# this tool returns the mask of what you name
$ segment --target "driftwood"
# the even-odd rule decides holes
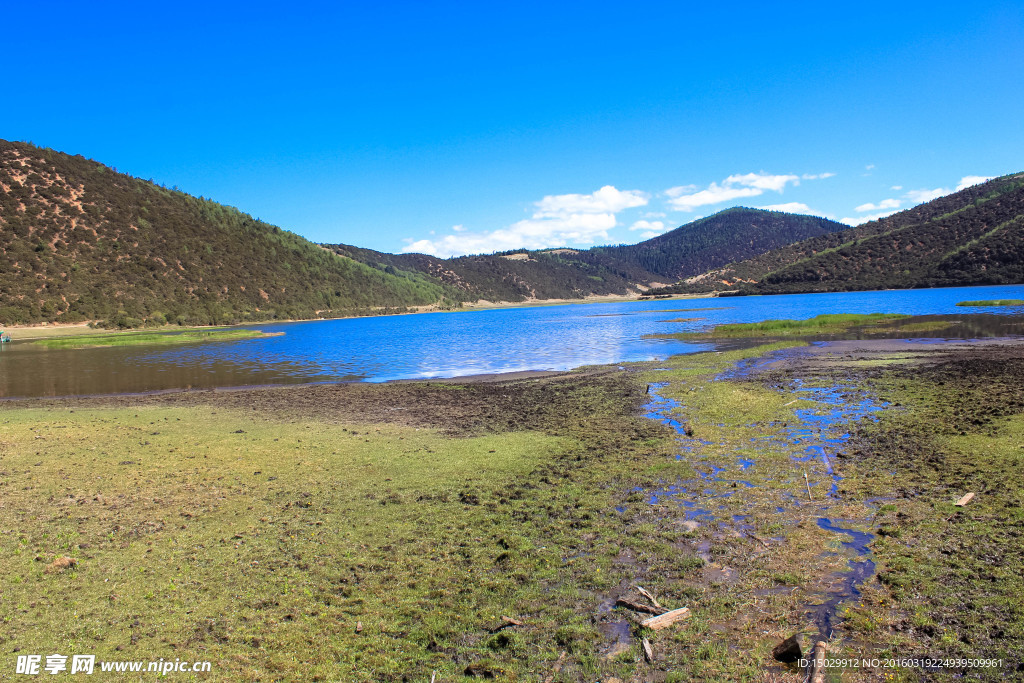
[[[662,607],[655,607],[636,602],[621,597],[616,600],[616,606],[625,607],[634,611],[655,615],[662,615],[668,611]]]
[[[955,504],[955,506],[960,507],[964,507],[972,501],[975,496],[975,492],[969,492],[959,499]]]
[[[361,621],[357,621],[356,627],[355,630],[356,633],[361,633],[363,629],[363,626]]]
[[[663,609],[652,593],[640,586],[636,586],[637,590],[640,594],[651,602],[654,607],[661,609]]]
[[[524,623],[508,616],[502,615],[501,617],[502,623],[493,629],[489,629],[489,633],[496,633],[506,628],[513,627],[523,626]]]
[[[808,499],[809,500],[813,500],[813,499],[809,485],[808,476],[806,472],[804,472],[803,475],[805,479],[805,484],[807,489]]]
[[[646,619],[641,622],[641,626],[657,630],[665,628],[673,624],[678,621],[686,619],[690,617],[691,613],[689,609],[685,607],[667,612],[663,614]]]
[[[654,657],[653,650],[651,644],[647,638],[642,638],[642,648],[645,658],[648,663],[653,663]]]
[[[812,668],[810,674],[810,683],[824,683],[826,670],[824,665],[826,656],[826,643],[823,641],[819,641],[814,645]]]

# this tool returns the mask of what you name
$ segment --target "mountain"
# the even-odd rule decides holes
[[[526,250],[444,259],[418,254],[388,254],[345,244],[319,245],[227,206],[120,173],[97,162],[24,143],[0,141],[0,325],[101,320],[104,325],[124,327],[173,323],[194,325],[402,312],[415,308],[453,308],[471,300],[510,301],[581,298],[592,295],[633,294],[724,265],[740,257],[755,256],[805,238],[832,239],[846,226],[821,218],[742,208],[726,210],[636,245],[579,249]]]
[[[661,282],[669,282],[724,265],[737,257],[753,256],[807,238],[849,229],[846,225],[823,218],[746,208],[732,208],[682,226],[665,234],[635,245],[597,247],[587,250],[570,249],[526,250],[444,259],[418,254],[393,255],[346,245],[324,245],[338,253],[375,267],[395,267],[423,272],[463,291],[467,299],[478,298],[495,301],[521,301],[529,299],[578,298],[590,295],[637,293]]]
[[[460,292],[420,272],[396,268],[386,272],[340,256],[281,228],[260,221],[235,209],[119,173],[99,163],[22,143],[0,141],[0,324],[103,319],[124,326],[135,326],[145,321],[203,324],[385,312],[439,303]]]
[[[741,293],[791,293],[1024,283],[1024,172],[993,179],[912,208],[847,230],[810,239],[715,269],[654,293],[737,290]]]
[[[590,250],[554,249],[534,251],[520,250],[488,255],[477,255],[444,259],[422,254],[389,254],[347,245],[323,245],[338,254],[379,269],[398,268],[424,273],[459,291],[462,301],[479,300],[517,302],[528,300],[583,298],[592,295],[618,295],[642,292],[648,284],[659,280],[658,276],[634,265]]]
[[[806,239],[848,230],[849,226],[825,218],[738,207],[724,210],[706,218],[699,219],[666,233],[635,245],[595,248],[594,251],[634,265],[664,278],[679,280],[700,274],[732,262],[749,258]]]

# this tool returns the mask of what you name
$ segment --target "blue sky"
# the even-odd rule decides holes
[[[851,223],[911,205],[976,179],[1024,170],[1024,3],[991,1],[973,7],[958,3],[728,3],[718,7],[684,2],[485,3],[79,3],[3,2],[8,79],[0,109],[0,136],[83,155],[129,173],[229,204],[319,242],[342,242],[392,252],[415,249],[443,255],[511,248],[633,242],[733,205],[812,211]]]

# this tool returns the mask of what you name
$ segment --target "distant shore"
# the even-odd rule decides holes
[[[609,295],[605,296],[590,296],[580,299],[536,299],[519,302],[489,301],[485,300],[464,304],[462,308],[445,310],[431,306],[401,313],[356,316],[320,317],[300,319],[280,319],[205,326],[183,326],[169,325],[147,328],[137,328],[122,330],[88,326],[100,321],[85,321],[73,323],[46,323],[0,326],[2,330],[13,333],[13,341],[34,340],[66,336],[76,336],[138,332],[144,330],[155,332],[234,327],[300,322],[379,317],[428,313],[453,313],[500,309],[580,304],[615,303],[625,303],[656,300],[635,295]],[[656,299],[666,300],[714,298],[706,294],[681,294]]]

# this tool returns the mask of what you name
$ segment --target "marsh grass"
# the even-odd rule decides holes
[[[905,319],[911,317],[906,315],[877,313],[865,314],[844,314],[822,314],[806,320],[770,320],[754,323],[738,323],[718,325],[709,331],[697,333],[682,333],[684,337],[696,337],[728,338],[752,337],[807,336],[816,335],[837,334],[858,326],[875,325]]]
[[[993,376],[990,365],[959,373],[941,369],[921,377],[897,372],[872,380],[879,390],[904,409],[887,415],[879,424],[866,427],[859,443],[877,469],[889,469],[902,496],[879,509],[876,521],[879,536],[873,547],[879,562],[879,581],[850,614],[852,624],[863,633],[875,633],[892,654],[917,650],[951,658],[1003,658],[1003,667],[973,670],[970,675],[981,680],[1004,680],[1024,659],[1024,580],[1020,571],[1024,558],[1019,530],[1024,522],[1024,419],[1014,407],[1021,399],[1012,366]],[[851,471],[850,486],[863,486],[866,494],[881,478],[863,462]],[[957,508],[953,503],[968,490],[978,494],[966,508]],[[961,672],[953,670],[936,674],[940,680],[952,679]]]
[[[956,305],[962,307],[988,307],[1011,306],[1019,306],[1024,305],[1024,300],[1018,299],[1000,299],[998,300],[978,300],[958,302]]]
[[[220,329],[195,329],[178,332],[124,332],[112,334],[77,336],[68,336],[37,340],[34,344],[53,349],[74,349],[113,346],[152,345],[165,345],[212,341],[224,341],[256,338],[272,335],[256,330],[229,328]]]
[[[657,393],[680,403],[673,417],[692,426],[693,438],[677,437],[683,463],[711,478],[660,478],[654,487],[678,483],[689,489],[676,500],[666,498],[656,510],[660,520],[652,528],[663,528],[691,508],[711,511],[715,522],[699,516],[700,527],[677,536],[674,542],[680,556],[670,566],[689,568],[679,573],[664,565],[651,567],[650,585],[678,593],[682,582],[695,616],[674,631],[657,635],[659,644],[671,643],[669,680],[802,680],[802,675],[773,662],[770,652],[776,643],[796,632],[810,632],[814,627],[808,620],[808,605],[823,600],[836,580],[848,571],[848,556],[841,547],[842,538],[817,526],[816,520],[821,515],[858,519],[866,514],[860,498],[823,500],[832,480],[820,461],[799,462],[803,447],[786,441],[786,426],[801,422],[795,411],[817,406],[805,396],[755,380],[722,380],[719,375],[741,360],[804,345],[803,341],[791,340],[740,350],[675,357],[659,365],[668,369],[642,375],[645,381],[662,383]],[[643,512],[644,495],[628,499],[634,520],[628,529],[637,529],[648,513]],[[854,652],[838,634],[832,645],[836,653]],[[806,501],[803,473],[807,471],[816,499]],[[746,533],[768,540],[767,548]],[[704,547],[708,561],[696,555]],[[753,461],[744,469],[740,460]]]

